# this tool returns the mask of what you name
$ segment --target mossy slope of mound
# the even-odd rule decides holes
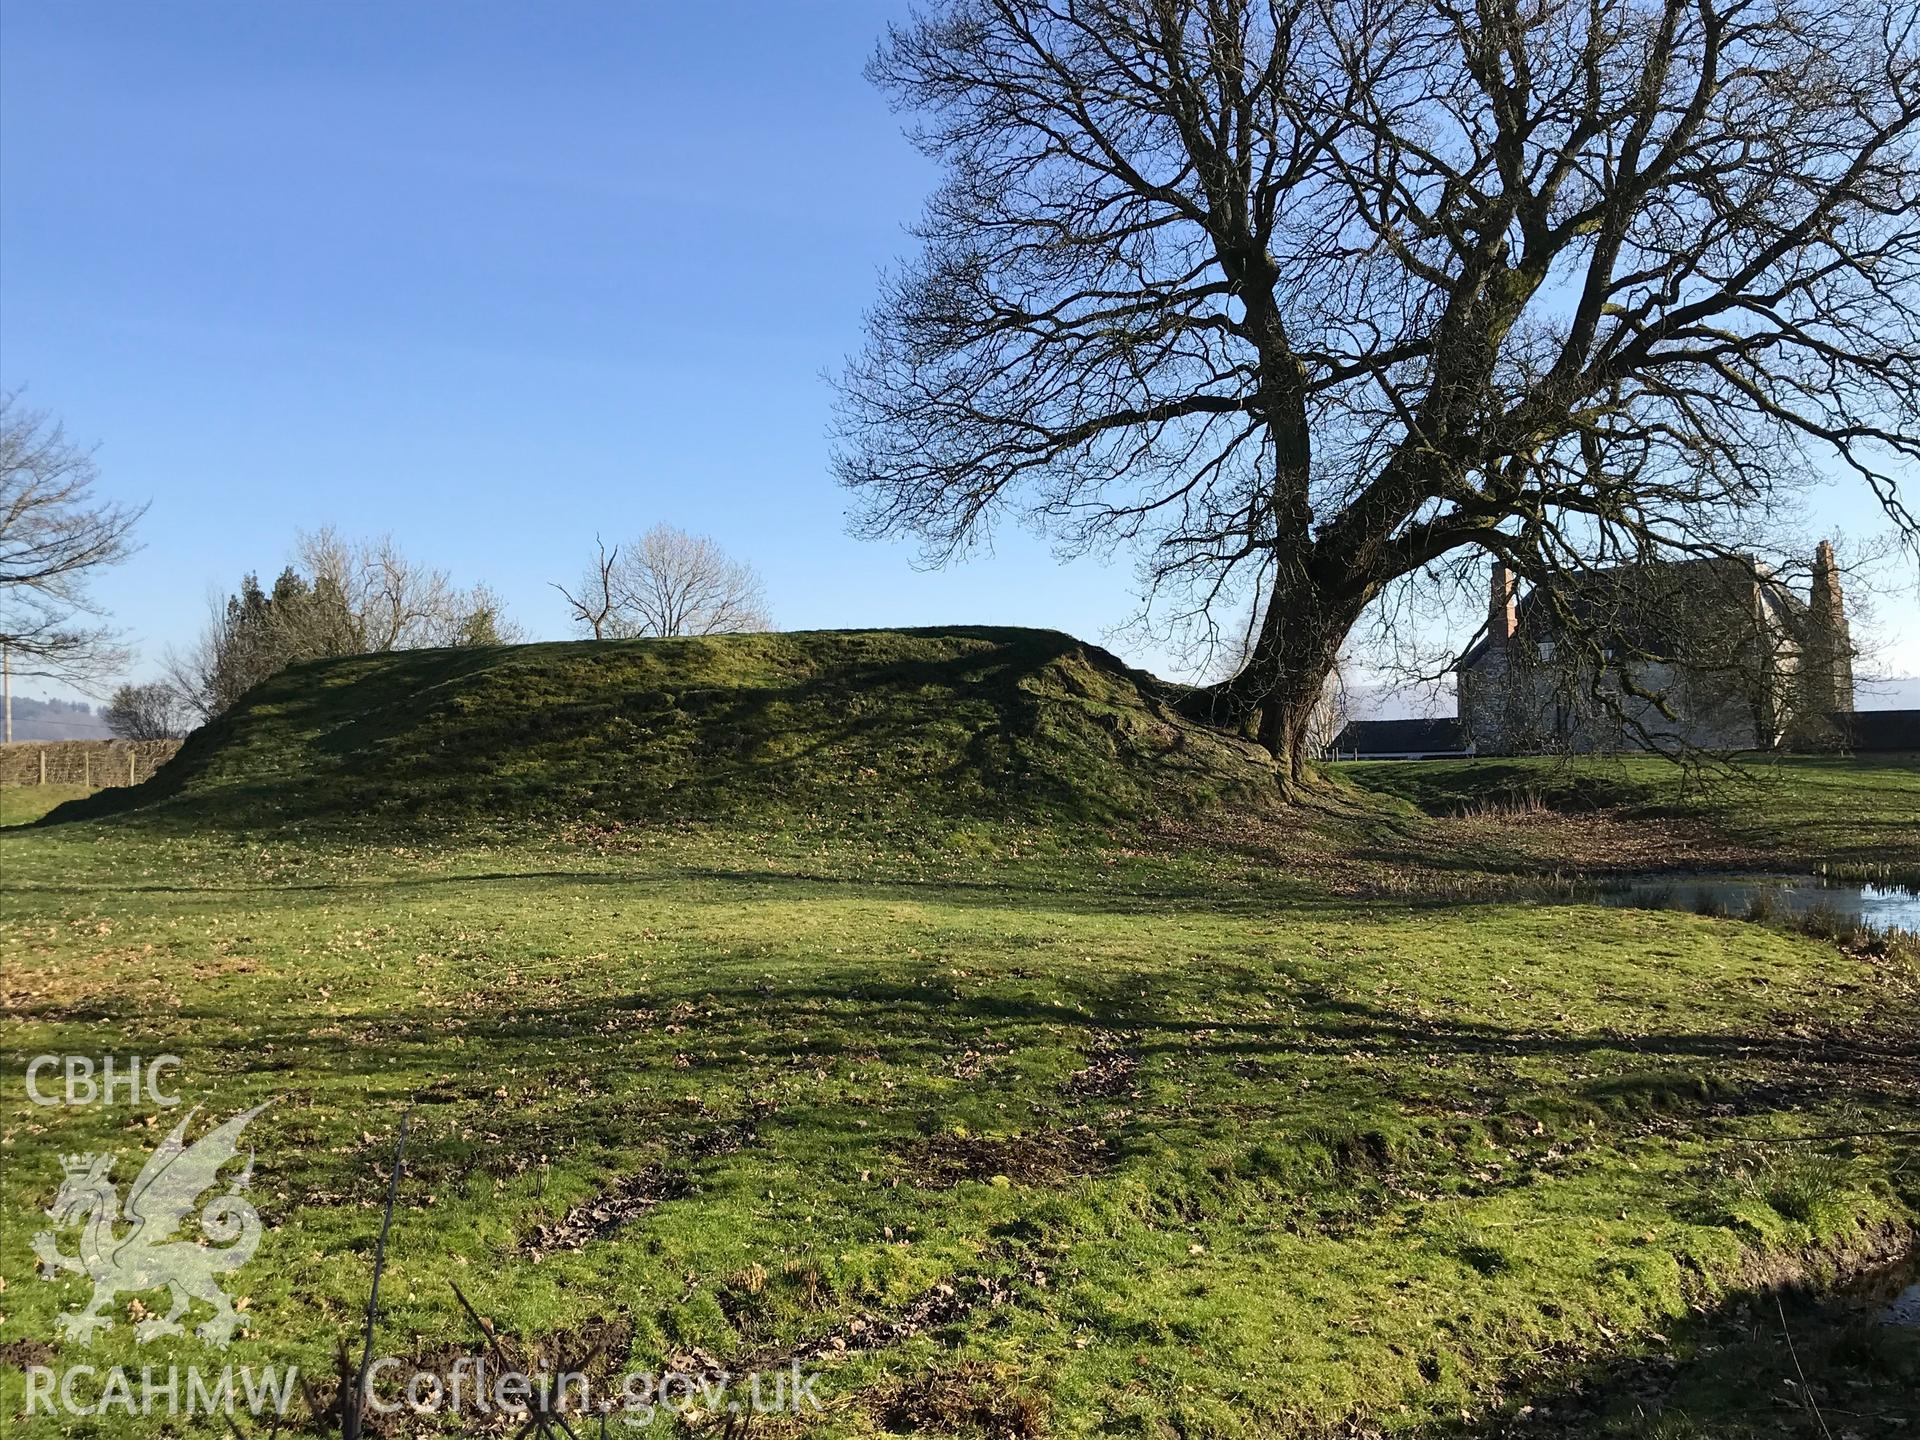
[[[256,687],[226,718],[196,734],[153,782],[56,811],[56,819],[139,808],[163,816],[249,825],[309,820],[515,821],[798,818],[861,822],[975,815],[1117,824],[1149,815],[1270,803],[1275,783],[1262,751],[1180,719],[1159,682],[1062,633],[1020,629],[970,628],[879,632],[817,632],[649,641],[552,643],[471,651],[421,651],[303,663]]]

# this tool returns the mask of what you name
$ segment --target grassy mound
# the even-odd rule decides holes
[[[789,818],[861,823],[974,815],[1115,825],[1144,816],[1271,803],[1274,776],[1262,751],[1181,719],[1170,689],[1105,652],[1053,631],[958,627],[941,630],[795,633],[652,641],[554,643],[470,651],[421,651],[313,662],[294,667],[253,689],[228,716],[192,737],[177,759],[146,785],[61,808],[56,820],[137,808],[195,823],[624,821],[741,817],[763,825]]]

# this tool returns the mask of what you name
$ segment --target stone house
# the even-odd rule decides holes
[[[1805,599],[1751,558],[1732,557],[1615,567],[1520,595],[1507,567],[1494,564],[1486,629],[1457,663],[1458,714],[1468,744],[1479,754],[1686,748],[1720,751],[1770,750],[1786,744],[1816,748],[1836,742],[1836,718],[1853,712],[1852,648],[1833,547],[1819,544],[1810,594]]]

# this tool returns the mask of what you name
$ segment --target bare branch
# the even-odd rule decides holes
[[[16,394],[0,394],[0,644],[6,645],[14,673],[62,680],[85,687],[124,668],[128,655],[117,632],[100,621],[101,612],[89,594],[88,584],[101,569],[119,563],[133,553],[132,530],[147,508],[100,500],[93,492],[99,475],[91,453],[68,442],[61,426],[46,414],[21,408]]]
[[[1850,471],[1919,546],[1909,489],[1920,438],[1920,21],[1906,0],[1065,0],[949,0],[889,34],[870,66],[944,175],[919,224],[920,256],[888,280],[842,383],[835,464],[867,533],[915,533],[937,561],[963,552],[1008,512],[1052,530],[1069,549],[1135,542],[1146,556],[1148,598],[1203,609],[1257,587],[1263,624],[1244,670],[1214,696],[1216,718],[1251,725],[1277,755],[1301,758],[1309,716],[1349,628],[1391,585],[1465,548],[1497,554],[1531,579],[1633,559],[1741,555],[1753,525],[1825,467]]]

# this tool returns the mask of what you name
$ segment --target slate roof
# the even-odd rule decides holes
[[[1583,622],[1592,622],[1634,653],[1651,659],[1668,653],[1669,642],[1661,616],[1647,612],[1670,603],[1671,597],[1723,595],[1728,601],[1742,600],[1756,585],[1769,608],[1789,624],[1806,612],[1806,603],[1782,582],[1757,572],[1753,560],[1733,557],[1706,557],[1698,559],[1611,567],[1566,580],[1569,610]],[[1517,599],[1514,642],[1528,646],[1555,639],[1557,620],[1538,586]],[[1471,669],[1492,643],[1491,637],[1483,633],[1460,658],[1457,669]]]
[[[1464,727],[1456,716],[1430,719],[1365,720],[1349,722],[1336,739],[1334,749],[1341,754],[1357,754],[1363,757],[1463,753],[1469,748]]]
[[[1855,752],[1920,752],[1920,709],[1900,710],[1868,710],[1833,714],[1831,718],[1846,747]]]

